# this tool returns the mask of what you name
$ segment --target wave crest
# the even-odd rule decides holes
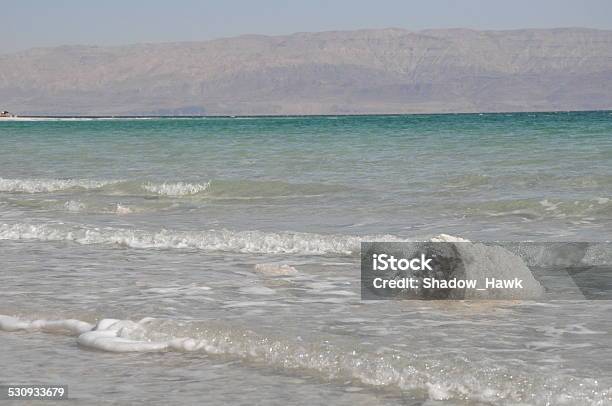
[[[0,192],[42,193],[46,193],[51,192],[76,188],[87,189],[97,189],[110,184],[120,182],[118,181],[101,181],[82,179],[8,179],[0,177]]]
[[[325,381],[349,382],[367,387],[392,387],[434,400],[470,400],[480,402],[544,405],[555,404],[604,404],[610,395],[609,389],[604,388],[595,380],[555,374],[543,375],[535,371],[518,371],[498,365],[493,366],[485,359],[469,359],[446,354],[443,358],[434,356],[422,358],[416,353],[398,357],[395,353],[367,352],[356,346],[347,347],[327,340],[323,342],[307,342],[259,334],[253,331],[218,323],[190,322],[145,318],[137,322],[117,319],[102,319],[95,325],[75,319],[57,320],[30,320],[0,315],[0,331],[35,331],[56,332],[65,331],[77,337],[77,343],[81,346],[109,352],[162,352],[167,351],[190,352],[198,351],[208,354],[222,355],[244,362],[251,362],[267,366],[280,373],[300,370]]]
[[[125,180],[120,179],[102,180],[74,179],[46,179],[40,178],[10,179],[0,177],[0,192],[21,193],[47,193],[68,190],[95,190],[101,194],[122,195],[156,195],[170,197],[190,196],[205,192],[207,198],[226,199],[248,199],[281,198],[318,196],[345,190],[342,186],[322,184],[297,184],[280,181],[250,180],[217,180],[204,182]]]
[[[70,226],[55,224],[17,224],[0,224],[0,240],[69,241],[84,245],[95,244],[116,245],[135,248],[172,249],[196,249],[206,251],[222,251],[242,253],[277,254],[322,255],[334,254],[341,255],[352,255],[359,252],[361,240],[394,241],[404,241],[397,237],[388,235],[366,236],[327,235],[308,233],[247,231],[214,230],[198,231],[177,231],[163,230],[155,232],[131,229],[88,227],[84,226]]]
[[[163,183],[158,183],[160,184],[150,183],[146,183],[142,185],[142,188],[147,191],[155,194],[167,196],[183,196],[196,194],[207,190],[211,184],[208,182],[203,184],[179,182],[175,183]]]
[[[179,196],[196,194],[208,189],[210,182],[204,183],[169,182],[157,183],[151,182],[139,183],[134,186],[131,186],[134,182],[129,182],[122,180],[99,180],[77,179],[9,179],[0,177],[0,192],[35,193],[46,193],[74,189],[99,189],[110,186],[118,187],[119,191],[126,189],[127,192],[135,192],[139,189],[154,194],[169,196]],[[134,190],[130,191],[130,185]]]

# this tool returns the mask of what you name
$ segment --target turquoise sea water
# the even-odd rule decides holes
[[[23,210],[31,215],[70,220],[83,215],[94,215],[99,224],[116,222],[115,217],[106,213],[119,203],[135,211],[132,221],[152,226],[188,229],[216,226],[232,229],[294,231],[355,234],[376,232],[423,236],[439,232],[455,232],[473,238],[531,239],[606,239],[612,213],[612,116],[609,112],[572,113],[334,117],[225,118],[79,121],[12,122],[1,123],[2,202],[9,210]],[[49,194],[13,193],[37,181],[42,189],[50,178],[75,180],[74,189],[52,186]],[[169,190],[181,182],[202,187],[210,182],[207,190]],[[80,182],[114,182],[99,189],[78,187]],[[145,183],[167,186],[168,192],[142,190]],[[80,202],[84,207],[76,212],[61,207],[68,201]],[[167,216],[151,215],[162,210]]]
[[[610,404],[612,382],[610,334],[612,330],[609,302],[475,304],[418,302],[366,303],[359,300],[359,241],[371,239],[425,239],[444,233],[472,240],[609,241],[612,228],[612,113],[608,112],[541,113],[384,116],[10,120],[0,121],[0,255],[2,259],[0,313],[26,320],[82,320],[92,323],[105,318],[123,319],[125,340],[159,342],[187,336],[207,343],[196,351],[164,347],[163,352],[120,354],[82,351],[88,346],[71,336],[41,333],[64,328],[38,325],[0,334],[3,351],[0,382],[54,381],[68,383],[72,395],[88,402],[158,400],[191,402],[208,392],[210,402],[315,403],[493,404]],[[98,366],[90,379],[82,375],[84,364]],[[106,392],[125,380],[132,386]],[[52,373],[39,370],[39,364],[52,366]],[[131,325],[145,316],[156,320]]]

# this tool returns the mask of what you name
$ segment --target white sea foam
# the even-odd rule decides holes
[[[144,189],[149,192],[167,196],[180,196],[191,195],[199,193],[207,190],[211,183],[209,182],[203,184],[193,183],[175,182],[177,183],[161,183],[157,184],[153,183],[145,183],[143,186]]]
[[[83,226],[70,226],[59,224],[33,224],[17,223],[17,224],[0,224],[0,240],[69,241],[84,245],[95,244],[116,245],[134,248],[175,249],[196,249],[206,251],[221,251],[245,253],[316,255],[336,254],[343,255],[351,255],[359,251],[361,241],[404,241],[397,237],[388,235],[368,236],[327,235],[307,233],[215,230],[197,231],[177,231],[163,230],[156,232],[132,229],[87,227]]]
[[[201,183],[171,182],[154,183],[156,182],[145,182],[134,186],[132,182],[127,182],[124,180],[100,180],[78,179],[44,179],[40,178],[12,179],[0,177],[0,192],[29,193],[46,193],[74,189],[98,189],[108,186],[118,186],[113,190],[114,194],[127,192],[131,194],[139,192],[147,192],[163,196],[169,196],[173,197],[193,195],[207,190],[211,182]]]
[[[610,389],[601,386],[597,381],[553,373],[542,375],[539,370],[513,369],[509,366],[493,364],[485,357],[481,359],[468,359],[447,354],[442,357],[405,354],[402,358],[390,353],[364,351],[357,345],[348,346],[328,340],[322,343],[298,341],[280,336],[267,336],[252,331],[217,323],[193,322],[189,323],[148,318],[135,322],[130,320],[102,319],[96,325],[72,319],[60,320],[30,320],[0,315],[0,331],[23,331],[68,332],[77,337],[77,343],[83,347],[116,353],[135,352],[163,352],[168,351],[189,352],[200,351],[207,354],[221,355],[244,362],[264,365],[280,373],[298,370],[327,381],[352,382],[353,386],[394,387],[404,391],[423,394],[429,399],[471,401],[490,403],[545,405],[575,405],[606,404],[610,397]]]
[[[437,236],[435,236],[430,239],[431,242],[445,242],[449,243],[456,242],[470,242],[470,240],[459,237],[446,234],[440,234]]]
[[[77,340],[78,344],[87,347],[112,352],[140,352],[161,351],[169,349],[174,349],[179,350],[183,349],[180,339],[165,341],[155,341],[133,338],[146,334],[145,328],[148,321],[153,319],[144,319],[137,323],[129,320],[103,319],[92,329],[79,335]]]
[[[119,182],[120,181],[104,181],[81,179],[8,179],[0,177],[0,192],[44,193],[75,188],[90,189],[95,189],[100,188],[106,185]]]
[[[185,249],[242,253],[314,255],[354,255],[360,252],[361,241],[413,242],[417,241],[390,235],[332,235],[297,232],[234,231],[226,229],[195,231],[162,230],[154,231],[125,228],[99,227],[50,223],[35,224],[29,223],[0,224],[0,240],[66,241],[86,245],[100,244],[143,249]],[[524,277],[534,284],[533,294],[540,290],[526,265],[540,264],[544,249],[549,256],[560,250],[554,250],[555,246],[536,247],[538,251],[513,248],[509,250],[499,246],[488,246],[457,237],[442,234],[431,239],[432,242],[444,242],[456,244],[461,254],[469,263],[468,272],[477,279],[485,277]],[[292,266],[280,264],[257,264],[253,271],[266,275],[292,275],[298,273]],[[117,213],[130,213],[129,208],[120,205]],[[609,244],[601,244],[601,252],[609,252]],[[596,259],[602,255],[589,255]],[[597,265],[589,261],[589,265]]]
[[[79,212],[83,210],[86,206],[82,202],[78,201],[70,200],[71,201],[67,201],[64,205],[65,209],[71,212]]]
[[[75,334],[81,334],[94,328],[93,324],[74,319],[50,320],[41,319],[33,320],[25,320],[18,318],[4,315],[0,315],[0,330],[7,331],[66,331]]]

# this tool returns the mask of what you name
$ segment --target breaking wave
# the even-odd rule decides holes
[[[108,191],[114,194],[120,194],[123,192],[130,194],[134,194],[139,192],[148,192],[154,194],[166,196],[183,196],[196,194],[204,191],[209,187],[210,182],[202,183],[170,182],[156,183],[150,182],[138,183],[121,180],[98,180],[76,179],[8,179],[0,177],[0,192],[33,193],[45,193],[75,189],[79,189],[92,190],[99,189]]]
[[[58,224],[32,224],[18,223],[0,225],[0,240],[68,241],[85,245],[94,244],[115,245],[133,248],[174,249],[194,249],[206,251],[222,251],[242,253],[320,255],[334,254],[351,255],[359,252],[361,240],[394,241],[404,241],[397,237],[388,235],[366,236],[327,235],[307,233],[215,230],[197,231],[177,231],[163,230],[155,232],[132,229],[86,227],[87,226],[70,226]]]
[[[210,185],[210,182],[202,184],[196,184],[180,182],[175,183],[164,183],[158,184],[150,183],[146,183],[142,186],[146,191],[160,195],[171,196],[180,196],[191,195],[199,193],[204,191],[208,189]]]
[[[53,179],[10,179],[0,177],[0,192],[19,193],[46,193],[64,191],[92,190],[100,193],[118,196],[123,195],[154,195],[170,197],[192,196],[202,194],[208,198],[229,199],[256,199],[282,197],[294,197],[315,196],[344,190],[343,186],[320,184],[296,184],[279,181],[254,180],[218,180],[203,182],[171,182],[167,181],[161,182],[126,180]]]
[[[492,363],[486,359],[469,359],[464,356],[453,355],[420,357],[417,350],[399,357],[395,353],[380,351],[374,353],[363,350],[358,344],[347,345],[328,340],[309,342],[262,334],[249,330],[220,323],[192,322],[146,318],[136,322],[130,320],[104,319],[94,324],[74,319],[48,320],[34,320],[0,315],[0,330],[15,331],[61,333],[73,335],[81,347],[116,353],[137,352],[198,352],[231,358],[242,362],[263,365],[281,374],[299,371],[326,381],[345,382],[366,387],[393,387],[425,399],[513,403],[540,405],[563,404],[573,405],[604,404],[610,400],[611,392],[592,379],[573,377],[557,373],[543,374],[536,370],[530,371],[525,367],[518,370]]]
[[[97,189],[110,184],[120,182],[118,181],[101,181],[81,179],[8,179],[0,177],[0,192],[42,193],[78,188],[85,189]]]

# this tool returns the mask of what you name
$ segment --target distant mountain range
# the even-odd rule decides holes
[[[573,110],[612,109],[612,31],[575,28],[496,31],[479,31],[464,29],[427,30],[415,32],[401,29],[368,30],[295,34],[284,36],[266,36],[252,35],[201,42],[142,44],[116,47],[72,46],[33,49],[17,53],[0,55],[0,108],[19,114],[96,115],[158,114],[163,115],[337,114]]]

